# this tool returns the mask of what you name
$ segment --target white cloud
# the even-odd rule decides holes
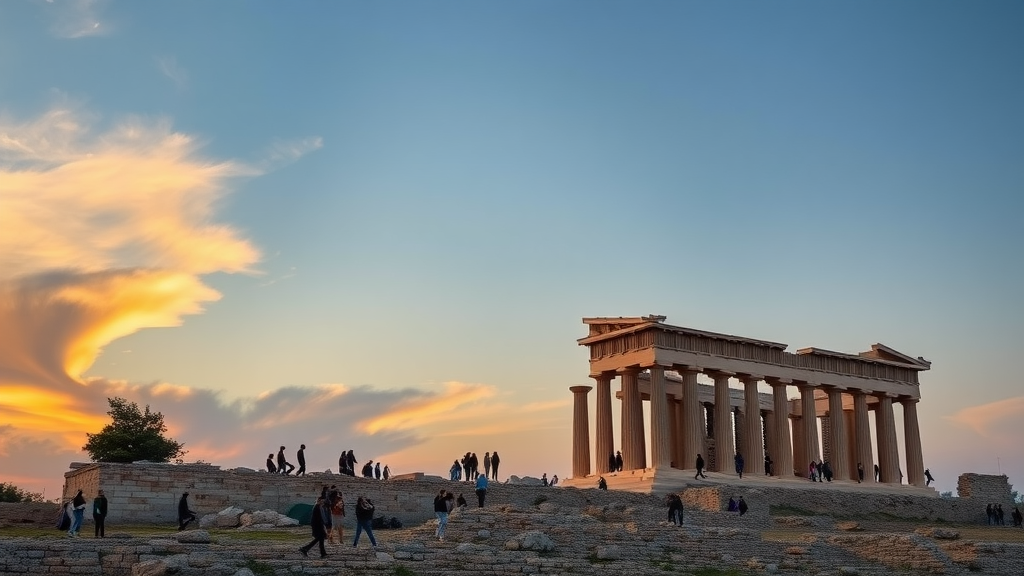
[[[52,21],[51,32],[58,37],[71,39],[105,35],[111,32],[110,24],[101,22],[99,15],[106,3],[104,0],[48,0],[48,10]]]
[[[179,65],[175,57],[171,56],[157,58],[157,64],[161,73],[172,81],[178,90],[184,89],[187,84],[188,78],[188,74],[186,70]]]

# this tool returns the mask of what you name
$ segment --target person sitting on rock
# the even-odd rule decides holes
[[[731,512],[735,512],[738,511],[738,505],[736,500],[732,497],[729,498],[728,504],[727,511]]]
[[[606,480],[602,477],[599,477],[598,486],[599,489],[603,490],[607,490],[608,488]]]
[[[737,507],[739,512],[740,516],[744,515],[748,510],[748,506],[743,496],[741,496]]]

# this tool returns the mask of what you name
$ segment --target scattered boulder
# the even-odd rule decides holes
[[[595,555],[598,559],[605,560],[616,560],[622,558],[622,550],[619,546],[613,545],[609,545],[607,546],[598,546],[595,550]]]
[[[506,543],[506,549],[515,550],[529,550],[541,552],[546,551],[551,551],[555,549],[555,544],[547,535],[540,531],[535,530],[528,531],[518,535]],[[514,547],[509,546],[510,543],[514,543]]]
[[[180,532],[177,536],[177,541],[181,543],[192,544],[209,544],[211,541],[210,533],[205,530],[187,530],[189,531]]]
[[[863,530],[858,522],[852,521],[843,521],[836,524],[836,529],[844,531],[861,531]]]

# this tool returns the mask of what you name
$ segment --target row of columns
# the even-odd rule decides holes
[[[665,376],[666,366],[650,366],[652,468],[669,467],[674,459],[680,468],[689,468],[702,450],[704,436],[702,406],[698,400],[697,368],[685,366],[672,367],[682,378],[681,410],[670,409]],[[809,463],[820,459],[814,390],[818,387],[809,383],[795,383],[800,393],[801,414],[815,417],[795,417],[791,433],[789,413],[788,387],[791,381],[771,377],[763,379],[772,387],[773,409],[766,418],[770,451],[774,458],[774,475],[804,474]],[[825,430],[831,449],[831,463],[835,477],[842,479],[857,478],[857,462],[871,469],[874,461],[868,418],[867,392],[822,385],[828,395],[829,425]],[[620,442],[624,469],[642,469],[647,467],[642,401],[638,382],[639,366],[619,370],[622,400]],[[755,474],[764,473],[764,436],[761,423],[757,376],[741,374],[737,376],[744,386],[744,418],[737,420],[746,472]],[[718,471],[729,471],[736,451],[733,439],[729,379],[736,375],[725,371],[706,370],[714,382],[714,416],[715,460]],[[880,394],[876,416],[880,477],[882,483],[900,483],[898,450],[891,395]],[[574,402],[573,444],[573,477],[585,477],[591,473],[588,403],[589,386],[573,386]],[[611,373],[595,376],[597,392],[596,443],[598,473],[609,472],[608,455],[614,453],[611,406]],[[924,469],[916,407],[917,399],[903,399],[903,407],[909,483],[924,486]],[[843,393],[853,396],[854,409],[849,422],[843,415]],[[678,430],[679,443],[673,453],[672,430]],[[865,481],[874,481],[874,475],[872,470],[865,472]]]

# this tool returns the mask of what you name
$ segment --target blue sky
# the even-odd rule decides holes
[[[56,1],[0,4],[0,224],[43,213],[63,244],[9,266],[1,279],[13,287],[58,270],[120,276],[130,268],[184,273],[176,304],[125,315],[117,305],[90,320],[114,328],[103,333],[51,323],[35,330],[31,306],[9,295],[8,339],[33,334],[35,359],[0,358],[0,386],[48,388],[62,373],[89,391],[86,413],[103,415],[104,395],[115,389],[164,411],[175,434],[208,462],[258,467],[267,451],[282,442],[313,444],[309,423],[265,421],[267,445],[215,446],[217,416],[184,425],[175,402],[201,397],[220,406],[244,430],[259,409],[274,413],[333,389],[351,414],[325,412],[337,435],[317,437],[326,468],[344,446],[389,459],[392,468],[442,473],[459,453],[502,449],[510,474],[569,473],[570,386],[588,382],[581,316],[667,315],[670,324],[855,353],[878,341],[934,363],[921,380],[925,461],[947,491],[961,471],[1010,472],[1011,482],[1024,482],[1024,450],[1013,440],[1024,400],[1016,357],[1024,342],[1024,64],[1024,6],[1013,2],[735,2],[130,3]],[[15,480],[36,487],[85,454],[69,449],[70,428],[53,441],[26,424],[9,426],[0,438],[0,461],[48,445],[53,462]],[[25,171],[89,199],[103,194],[104,206],[82,205],[3,178]],[[74,181],[74,162],[107,158],[113,166],[150,166],[128,181],[101,171]],[[357,425],[356,420],[405,413],[410,404],[451,413],[424,423]],[[0,252],[33,255],[17,226],[0,226]],[[54,359],[84,340],[86,370],[76,373]],[[26,378],[21,363],[53,366],[49,377]],[[192,178],[153,186],[163,169]],[[178,197],[187,200],[157,209],[152,199]],[[176,400],[152,391],[173,384]],[[181,248],[179,239],[217,238]],[[516,427],[495,418],[515,413]],[[174,223],[149,220],[172,212]]]

